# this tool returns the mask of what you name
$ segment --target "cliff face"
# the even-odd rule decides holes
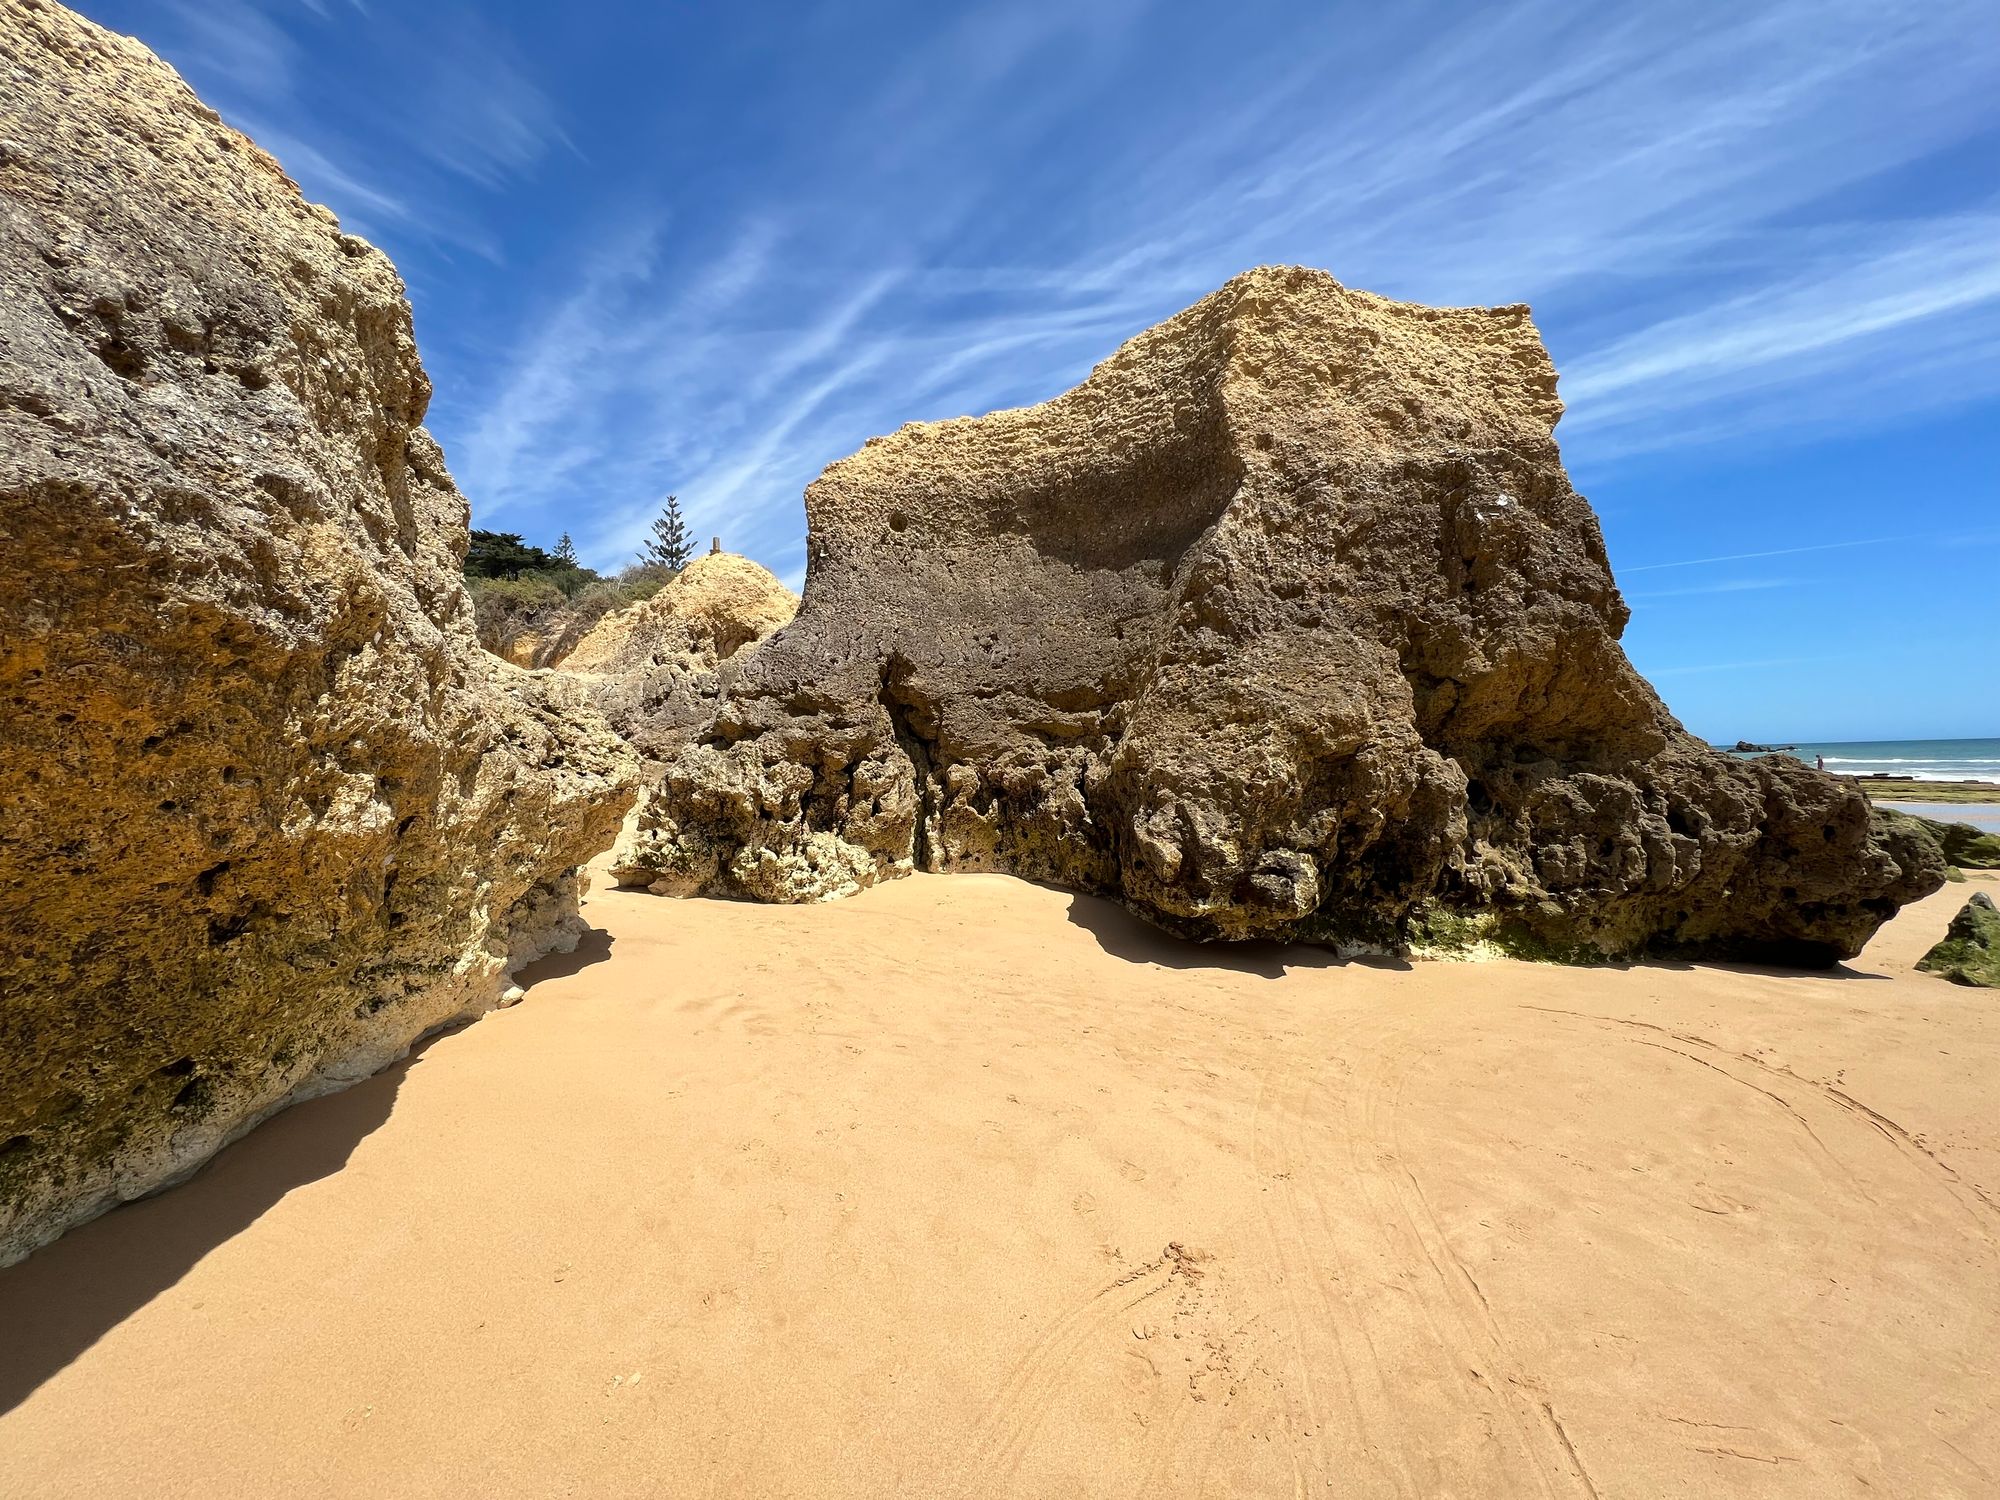
[[[1439,311],[1348,291],[1322,272],[1277,267],[1251,272],[1119,350],[1075,390],[1036,408],[906,428],[831,466],[807,492],[812,567],[800,616],[751,661],[697,741],[671,759],[621,862],[620,878],[664,891],[811,901],[911,870],[998,869],[1115,896],[1162,925],[1200,938],[1297,937],[1384,948],[1498,944],[1581,955],[1687,951],[1823,963],[1853,952],[1885,917],[1944,877],[1934,849],[1874,817],[1862,795],[1794,763],[1730,761],[1685,734],[1617,645],[1626,619],[1595,519],[1559,462],[1555,373],[1524,308]]]
[[[517,964],[575,941],[578,866],[609,843],[631,798],[632,761],[572,680],[519,673],[476,648],[460,572],[468,512],[422,422],[429,395],[400,281],[386,259],[303,198],[270,157],[224,125],[152,54],[49,3],[0,0],[0,461],[0,858],[0,1262],[105,1206],[169,1182],[280,1103],[366,1075],[437,1025],[499,1003]]]

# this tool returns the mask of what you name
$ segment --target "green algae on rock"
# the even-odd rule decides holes
[[[1983,890],[1972,895],[1951,923],[1944,938],[1919,961],[1916,967],[1963,985],[2000,988],[2000,910]]]
[[[2000,869],[2000,835],[1984,832],[1972,824],[1921,819],[1937,839],[1942,853],[1948,862],[1958,867],[1972,869]]]
[[[1939,855],[1954,870],[2000,868],[2000,835],[1989,834],[1970,824],[1959,822],[1945,822],[1897,809],[1877,809],[1877,816],[1910,833],[1928,840],[1937,848]]]

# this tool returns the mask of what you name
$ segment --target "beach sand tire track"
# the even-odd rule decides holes
[[[1164,1253],[1118,1275],[1044,1327],[1018,1359],[982,1411],[967,1442],[965,1457],[952,1475],[943,1493],[968,1497],[1005,1494],[1028,1452],[1036,1433],[1090,1343],[1113,1331],[1124,1315],[1167,1290],[1173,1282],[1172,1260]]]
[[[1402,1099],[1417,1052],[1405,1027],[1386,1036],[1358,1099],[1350,1099],[1352,1141],[1373,1143],[1374,1150],[1356,1150],[1355,1164],[1389,1234],[1400,1228],[1405,1243],[1398,1249],[1438,1347],[1455,1372],[1482,1372],[1465,1383],[1470,1405],[1488,1415],[1490,1432],[1497,1414],[1513,1440],[1511,1454],[1504,1442],[1489,1450],[1501,1478],[1524,1494],[1531,1483],[1549,1496],[1580,1495],[1596,1500],[1600,1493],[1540,1382],[1514,1357],[1489,1300],[1463,1257],[1454,1249],[1425,1192],[1414,1161],[1401,1139]]]
[[[1330,1484],[1342,1494],[1418,1496],[1455,1492],[1593,1496],[1598,1493],[1540,1385],[1511,1357],[1490,1306],[1430,1210],[1397,1129],[1400,1088],[1417,1053],[1407,1023],[1377,1023],[1344,1031],[1335,1056],[1281,1068],[1265,1075],[1253,1118],[1251,1160],[1270,1190],[1263,1194],[1271,1280],[1281,1289],[1311,1446],[1302,1448],[1311,1483]],[[1372,1434],[1406,1428],[1414,1421],[1431,1427],[1429,1441],[1379,1445]],[[1340,1392],[1335,1410],[1321,1405],[1327,1389]],[[1468,1444],[1467,1431],[1475,1425],[1485,1436]]]
[[[1328,1280],[1344,1289],[1354,1281],[1338,1235],[1328,1235],[1308,1177],[1315,1160],[1299,1139],[1297,1114],[1301,1098],[1308,1098],[1324,1065],[1286,1064],[1261,1075],[1251,1121],[1249,1157],[1260,1182],[1268,1281],[1278,1289],[1292,1352],[1291,1373],[1299,1394],[1285,1400],[1284,1415],[1295,1466],[1302,1467],[1304,1484],[1317,1490],[1340,1484],[1357,1466],[1378,1466],[1381,1452],[1370,1434],[1393,1420],[1393,1397],[1363,1325],[1350,1320],[1327,1289]],[[1342,1461],[1314,1368],[1332,1370],[1346,1422],[1339,1432],[1349,1453]],[[1414,1481],[1393,1445],[1388,1452],[1398,1470],[1396,1494],[1408,1493]],[[1358,1333],[1362,1347],[1350,1347]]]
[[[1982,1241],[1990,1247],[2000,1247],[2000,1206],[1986,1190],[1962,1176],[1948,1161],[1894,1121],[1836,1086],[1767,1062],[1751,1054],[1722,1047],[1705,1037],[1633,1019],[1533,1005],[1523,1008],[1584,1021],[1627,1034],[1627,1040],[1682,1056],[1772,1101],[1798,1123],[1818,1148],[1837,1165],[1856,1193],[1874,1203],[1855,1168],[1828,1147],[1793,1095],[1779,1091],[1788,1088],[1832,1110],[1831,1117],[1846,1127],[1858,1123],[1884,1139],[1919,1173],[1936,1184],[1970,1219]],[[1748,1078],[1730,1068],[1729,1062],[1752,1072]]]

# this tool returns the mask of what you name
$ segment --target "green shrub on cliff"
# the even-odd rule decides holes
[[[651,563],[639,563],[622,570],[612,582],[624,603],[640,602],[654,596],[668,582],[678,575],[679,569]]]
[[[520,665],[534,667],[558,664],[593,625],[606,614],[653,597],[678,571],[653,564],[635,564],[608,581],[593,570],[559,560],[561,548],[554,555],[521,543],[515,534],[473,533],[489,540],[468,553],[466,583],[473,602],[475,626],[481,646]],[[526,557],[538,557],[546,561],[507,572]],[[475,553],[480,568],[489,571],[473,572]]]
[[[537,574],[520,577],[495,576],[468,578],[468,590],[472,596],[475,627],[480,644],[488,650],[513,659],[509,648],[525,635],[535,631],[536,624],[566,607],[567,598],[557,584]]]

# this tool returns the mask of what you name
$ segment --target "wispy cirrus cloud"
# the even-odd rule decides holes
[[[600,485],[612,474],[620,486],[587,513],[596,530],[605,505],[626,494],[661,454],[702,440],[699,428],[683,434],[682,421],[695,413],[676,404],[676,395],[694,387],[701,364],[717,359],[731,336],[730,317],[769,269],[771,238],[760,225],[746,225],[726,250],[664,298],[658,296],[666,223],[645,221],[623,227],[589,258],[577,283],[514,352],[499,388],[478,412],[460,449],[459,478],[496,516],[527,507],[574,480]]]
[[[1673,665],[1652,668],[1648,675],[1654,678],[1691,676],[1707,674],[1747,671],[1767,673],[1775,669],[1822,664],[1853,659],[1851,652],[1838,655],[1779,656]]]
[[[244,97],[265,98],[283,94],[295,85],[294,67],[301,51],[289,32],[268,12],[247,0],[165,0],[163,9],[179,29],[187,53],[198,59],[197,69],[211,85],[219,80]]]
[[[1652,678],[1701,676],[1711,674],[1746,672],[1768,675],[1778,669],[1843,664],[1849,665],[1870,664],[1879,665],[1923,660],[1927,654],[1949,646],[1950,642],[1926,638],[1896,643],[1893,647],[1844,651],[1840,653],[1757,657],[1671,665],[1651,668],[1647,675]]]
[[[1626,592],[1627,600],[1655,600],[1748,592],[1756,592],[1797,587],[1801,581],[1794,578],[1749,578],[1724,580],[1675,588]]]
[[[801,491],[823,464],[898,423],[1044,398],[1072,383],[1121,340],[1252,264],[1290,259],[1329,267],[1350,284],[1439,303],[1532,300],[1565,369],[1566,445],[1599,464],[1679,443],[1801,434],[1817,423],[1887,423],[1995,389],[2000,274],[1991,251],[2000,214],[1977,206],[1887,222],[1822,209],[1888,171],[1989,129],[1997,46],[1964,0],[1912,7],[1798,1],[1609,11],[1574,0],[1521,0],[1436,23],[1423,6],[1299,19],[1266,36],[1205,9],[1165,5],[1085,30],[1051,7],[1020,7],[941,29],[806,157],[826,169],[784,196],[734,206],[761,236],[756,279],[697,322],[679,305],[675,287],[708,284],[741,250],[727,223],[655,247],[638,270],[551,305],[447,425],[475,506],[533,529],[541,509],[589,507],[593,561],[617,561],[670,488],[709,529],[793,569],[802,557]],[[1142,36],[1205,60],[1206,68],[1135,88]],[[981,174],[950,170],[976,153]]]
[[[2000,542],[2000,531],[1974,526],[1853,539],[1639,564],[1620,568],[1621,574],[1628,575],[1653,571],[1729,564],[1746,561],[1890,546],[1905,546],[1913,544],[1943,544],[1958,548],[1980,547]]]
[[[1626,575],[1659,570],[1698,567],[1813,553],[1840,551],[1925,540],[1930,538],[1914,535],[1902,535],[1855,539],[1774,549],[1769,549],[1632,565],[1620,569]]]
[[[357,0],[163,0],[162,26],[148,35],[212,104],[278,159],[309,196],[332,205],[350,228],[370,236],[472,251],[490,261],[502,259],[499,236],[438,185],[438,173],[456,174],[490,191],[536,168],[551,151],[571,145],[550,99],[523,64],[517,47],[478,11],[456,0],[376,11]],[[327,80],[315,63],[315,51],[334,31],[369,48],[374,58],[362,81],[364,98],[321,96]]]
[[[1986,398],[2000,390],[2000,365],[1990,354],[2000,343],[2000,214],[1978,214],[1854,233],[1844,255],[1809,256],[1792,276],[1638,330],[1577,361],[1563,377],[1562,391],[1571,411],[1565,436],[1585,431],[1601,453],[1637,451],[1698,436],[1709,440],[1747,430],[1875,422]]]
[[[517,47],[477,10],[463,9],[412,12],[394,46],[433,61],[421,68],[404,96],[409,100],[408,137],[417,149],[434,162],[490,188],[532,169],[556,148],[575,149],[550,98],[529,73]]]
[[[893,26],[894,50],[816,107],[775,88],[785,36],[685,59],[694,68],[741,68],[711,91],[743,112],[694,118],[696,133],[766,141],[754,179],[684,180],[644,169],[661,101],[633,95],[584,135],[556,104],[524,32],[460,1],[364,9],[352,0],[164,0],[169,49],[318,196],[370,237],[502,261],[515,228],[482,211],[538,177],[589,170],[594,152],[616,157],[603,195],[576,220],[573,256],[495,303],[504,318],[448,351],[435,421],[479,515],[535,533],[568,528],[600,565],[627,555],[665,492],[678,491],[697,523],[794,571],[802,559],[801,491],[823,464],[901,422],[1042,399],[1074,382],[1119,342],[1252,264],[1293,260],[1328,267],[1349,284],[1441,304],[1531,300],[1563,372],[1565,449],[1595,469],[1695,443],[1792,441],[1836,425],[1849,433],[2000,394],[2000,203],[1930,193],[1924,210],[1878,211],[1873,183],[1993,129],[2000,46],[1983,0],[1902,5],[1840,0],[1607,8],[1581,0],[1285,10],[1275,25],[1176,0],[1071,7],[1009,0]],[[374,59],[359,96],[321,97],[313,47],[337,30]],[[801,47],[827,48],[879,16],[869,7],[806,6],[788,35]],[[450,268],[405,263],[415,285]]]

